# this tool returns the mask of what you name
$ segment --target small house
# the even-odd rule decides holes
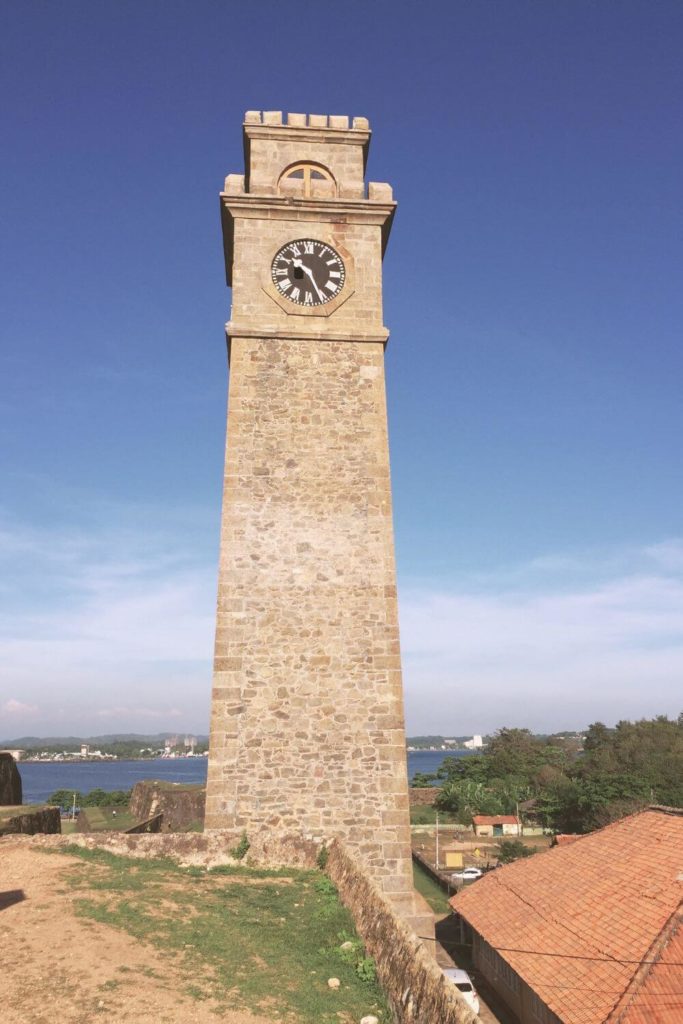
[[[490,837],[517,836],[521,834],[520,824],[518,818],[513,815],[476,815],[472,818],[475,835],[478,837]]]

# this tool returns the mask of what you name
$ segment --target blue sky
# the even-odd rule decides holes
[[[682,237],[683,136],[681,130],[683,7],[679,2],[542,2],[302,3],[36,3],[5,5],[0,26],[0,101],[3,123],[1,246],[0,553],[0,739],[30,733],[207,728],[226,398],[224,323],[228,318],[217,196],[225,174],[242,171],[241,122],[246,108],[369,116],[373,132],[368,178],[392,183],[399,209],[385,263],[385,320],[391,331],[387,377],[408,732],[468,733],[514,724],[547,730],[682,710],[683,704]]]

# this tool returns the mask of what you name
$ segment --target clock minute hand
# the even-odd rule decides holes
[[[301,268],[311,281],[317,293],[318,297],[321,301],[324,301],[324,297],[319,288],[313,274],[312,270],[300,261],[299,260]]]

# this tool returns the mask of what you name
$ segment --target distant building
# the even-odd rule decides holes
[[[90,753],[90,749],[89,744],[83,743],[80,749],[80,755],[83,757],[88,757]]]
[[[479,749],[483,747],[483,741],[481,735],[474,735],[471,740],[464,741],[463,746],[467,749]]]
[[[681,1024],[683,1017],[683,810],[652,806],[601,829],[489,873],[449,901],[461,920],[461,939],[472,944],[473,963],[522,1024]]]
[[[513,815],[475,815],[472,819],[475,835],[479,837],[498,836],[518,836],[521,832],[519,819]]]

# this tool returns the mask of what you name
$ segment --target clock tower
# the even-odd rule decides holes
[[[388,336],[382,314],[382,259],[395,210],[391,186],[363,181],[371,131],[365,118],[247,112],[244,125],[245,175],[229,174],[220,197],[228,284],[232,286],[232,313],[227,328],[230,373],[211,730],[205,826],[239,835],[303,836],[320,842],[338,836],[407,918],[414,914],[405,744],[384,377],[384,352]]]

